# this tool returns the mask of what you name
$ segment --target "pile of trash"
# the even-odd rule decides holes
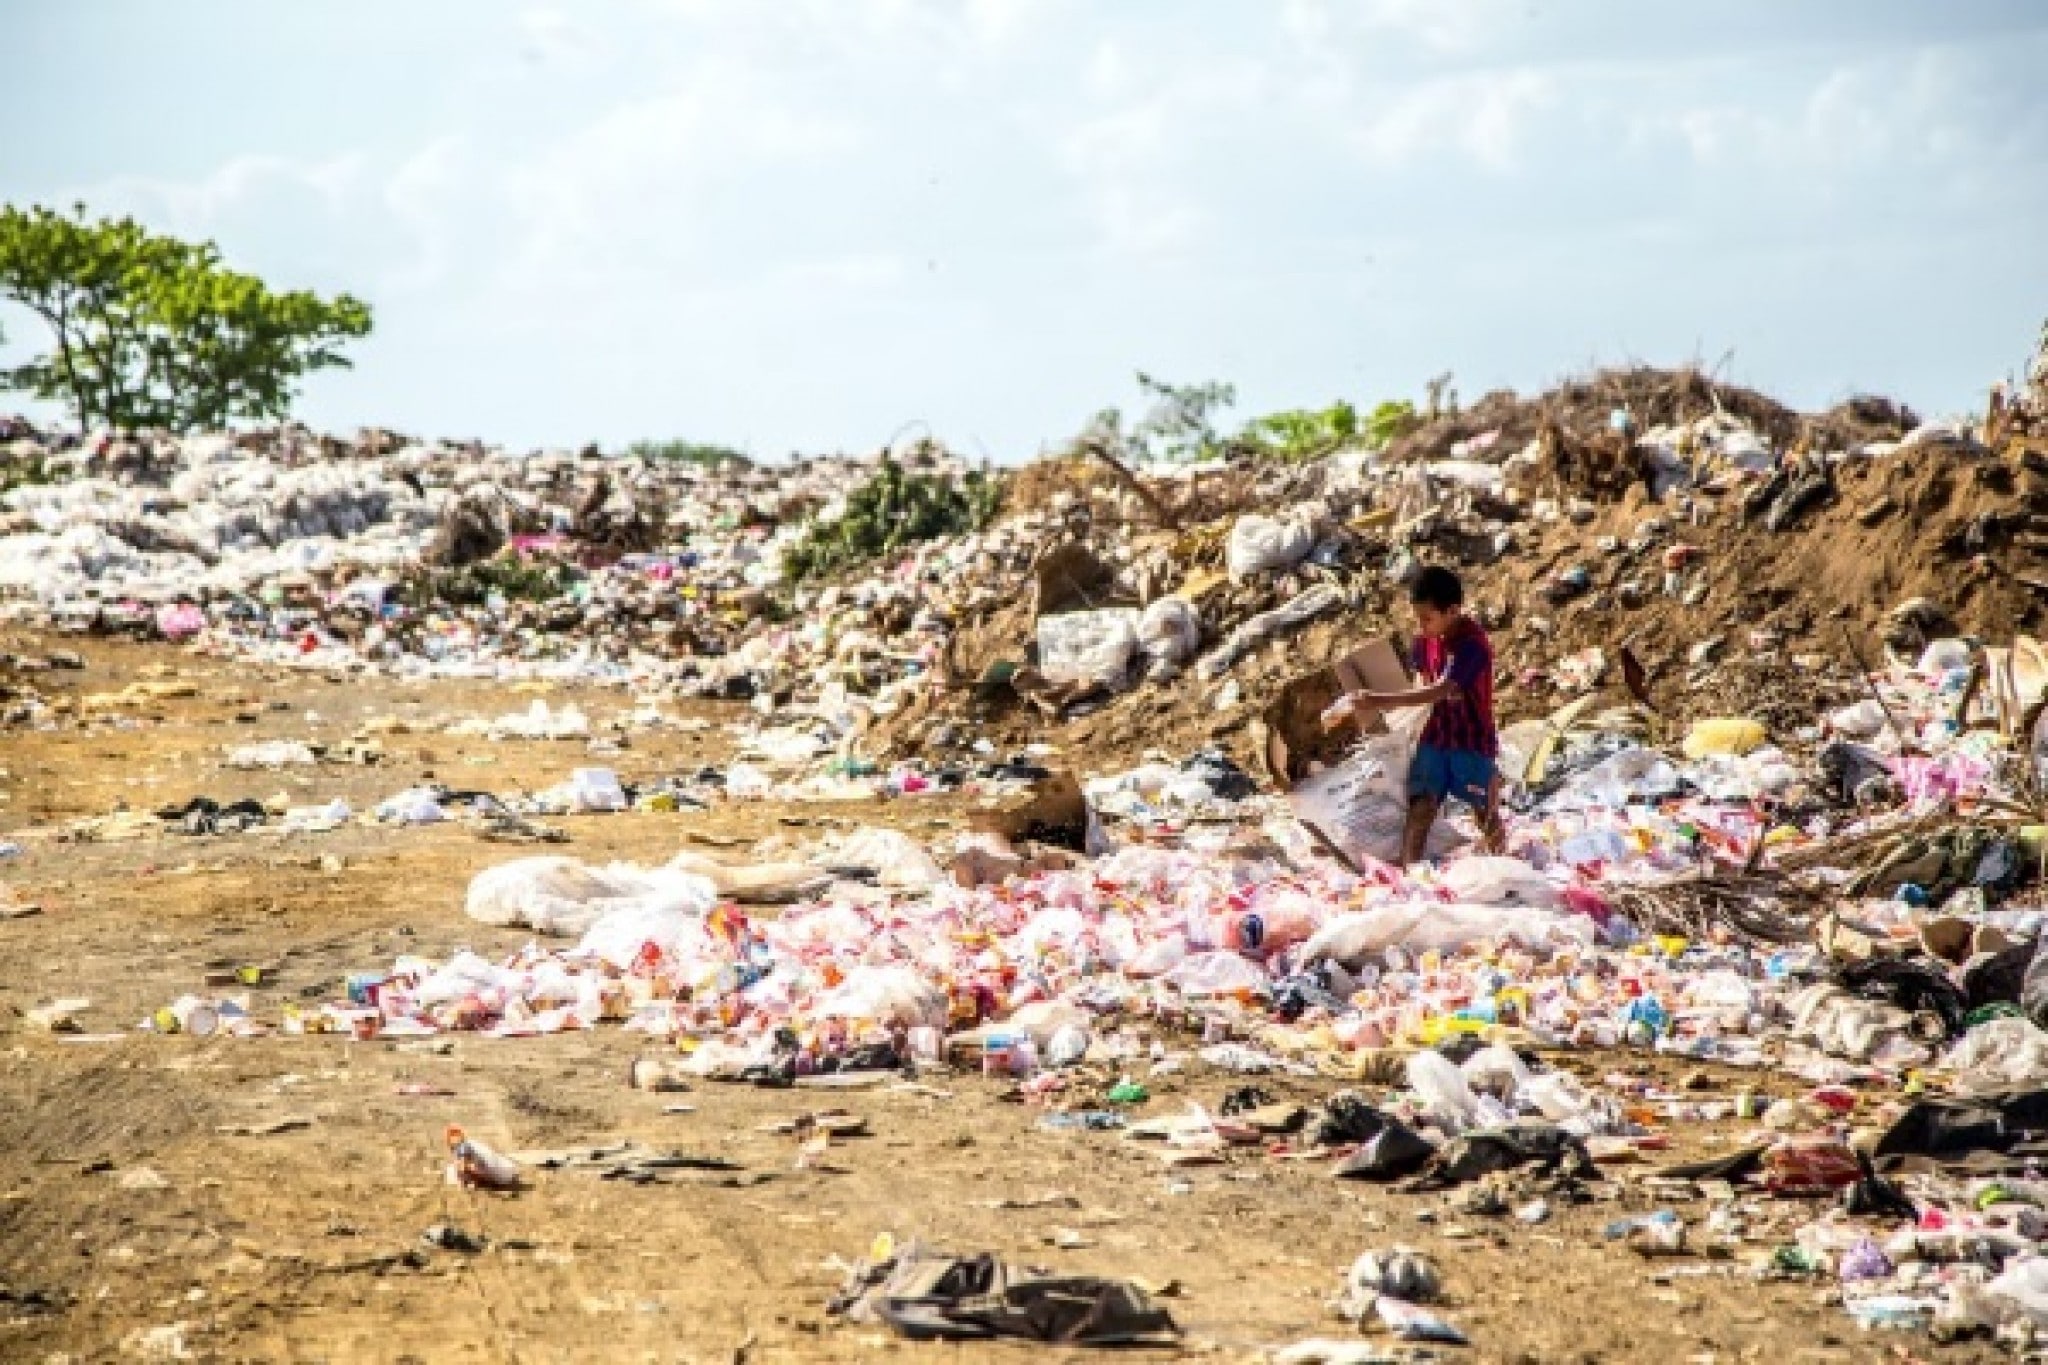
[[[1866,700],[1817,718],[1824,740],[1795,759],[1747,717],[1714,718],[1661,745],[1627,708],[1538,722],[1506,736],[1523,753],[1506,857],[1472,853],[1466,816],[1447,819],[1438,863],[1401,870],[1292,792],[1272,793],[1220,752],[1103,775],[1086,783],[1087,846],[1054,858],[986,831],[931,844],[879,827],[733,860],[686,852],[660,868],[522,856],[479,873],[464,908],[477,925],[536,935],[509,956],[404,957],[350,977],[346,999],[267,1012],[249,996],[181,999],[147,1023],[160,1031],[322,1034],[400,1040],[462,1031],[505,1039],[616,1025],[663,1048],[648,1085],[721,1081],[778,1086],[967,1068],[1011,1086],[1048,1127],[1155,1145],[1168,1170],[1284,1157],[1529,1223],[1665,1151],[1674,1127],[1747,1124],[1724,1160],[1658,1172],[1664,1196],[1710,1207],[1622,1219],[1610,1235],[1643,1256],[1752,1256],[1760,1275],[1840,1276],[1846,1309],[1860,1321],[1956,1334],[2041,1323],[2034,1257],[2048,1230],[2031,1184],[2032,1134],[2048,1124],[2048,971],[2041,878],[2048,828],[2027,802],[2040,773],[2017,714],[2000,714],[2000,687],[2046,696],[2038,646],[1975,652],[1943,639],[1913,664],[1869,677]],[[1244,1079],[1214,1104],[1139,1118],[1149,1079],[1194,1066]],[[1349,1306],[1418,1338],[1457,1339],[1413,1284]],[[1632,1060],[1653,1056],[1756,1076],[1739,1094],[1660,1086]],[[1314,1107],[1274,1100],[1258,1078],[1295,1075],[1346,1081]],[[1592,1083],[1554,1058],[1607,1053],[1619,1069]],[[853,1277],[855,1299],[896,1281],[893,1262]],[[1961,700],[1974,671],[2004,681]]]
[[[369,454],[362,479],[297,483],[300,524],[343,525],[381,496],[373,525],[321,538],[327,587],[273,602],[231,586],[246,564],[298,543],[269,512],[231,537],[211,492],[254,484],[209,474],[176,509],[111,479],[152,530],[38,530],[32,555],[85,546],[23,609],[61,618],[79,582],[160,583],[172,556],[231,573],[153,628],[246,658],[423,676],[572,677],[749,702],[738,763],[633,788],[596,766],[511,817],[859,790],[905,796],[968,778],[1014,798],[1059,789],[1061,813],[926,841],[879,826],[651,866],[525,855],[477,874],[463,908],[492,949],[365,964],[338,999],[270,1007],[255,995],[183,998],[145,1022],[159,1033],[530,1037],[613,1025],[649,1039],[633,1084],[856,1085],[924,1071],[977,1071],[1075,1140],[1146,1143],[1169,1171],[1283,1159],[1532,1226],[1616,1180],[1645,1179],[1667,1207],[1614,1220],[1607,1236],[1640,1257],[1729,1260],[1761,1278],[1823,1280],[1862,1325],[2027,1342],[2048,1326],[2048,1190],[2034,1177],[2048,1112],[2048,647],[2026,633],[2048,544],[2047,401],[2001,395],[1986,423],[1923,425],[1895,406],[1859,401],[1813,421],[1702,378],[1634,372],[1439,418],[1391,445],[1267,470],[1106,466],[1096,481],[1020,475],[1009,517],[975,533],[929,540],[826,587],[781,583],[774,553],[794,518],[707,517],[684,542],[650,548],[645,527],[678,525],[674,505],[567,520],[636,544],[606,559],[532,545],[469,555],[502,526],[415,446]],[[1501,649],[1505,847],[1482,853],[1471,814],[1455,807],[1429,833],[1429,862],[1397,866],[1418,715],[1397,713],[1340,742],[1314,722],[1339,691],[1403,686],[1406,652],[1375,634],[1424,559],[1460,564]],[[1176,1326],[1141,1287],[890,1245],[853,1270],[837,1310],[912,1335],[1091,1342],[1172,1339]],[[532,549],[574,569],[564,593],[524,603],[406,602],[337,549],[405,541],[503,577]],[[1442,1274],[1396,1247],[1359,1260],[1334,1309],[1420,1342],[1465,1339],[1434,1309]],[[585,739],[588,716],[541,707],[483,722],[485,733]],[[1213,1102],[1146,1114],[1150,1083],[1179,1073],[1228,1086]],[[219,832],[272,812],[196,805],[161,815]],[[1714,1124],[1716,1158],[1661,1167],[1675,1134]],[[393,799],[390,820],[427,820],[457,794],[417,790]],[[735,490],[699,470],[664,493],[726,507]],[[9,504],[18,516],[115,503],[41,491]],[[322,758],[283,740],[238,755],[266,767]],[[1311,1105],[1275,1096],[1279,1077],[1341,1082]],[[794,482],[826,496],[848,470],[822,465]],[[497,1168],[456,1133],[457,1175]],[[507,480],[546,505],[569,487]],[[669,648],[648,647],[645,621],[672,622]],[[392,493],[385,470],[436,476]],[[1345,1358],[1311,1341],[1287,1359]],[[1037,766],[1079,752],[1086,773]]]
[[[982,530],[917,541],[826,581],[789,581],[785,554],[874,474],[880,457],[705,465],[644,455],[499,450],[367,432],[347,442],[288,428],[220,437],[66,436],[15,424],[0,461],[42,473],[0,495],[0,614],[80,630],[125,630],[265,663],[425,677],[529,678],[621,684],[647,695],[751,700],[767,715],[816,716],[846,753],[944,752],[983,740],[1008,753],[1052,734],[1124,757],[1220,744],[1251,759],[1262,710],[1303,666],[1328,663],[1376,629],[1404,629],[1403,588],[1425,559],[1460,568],[1475,612],[1494,635],[1509,717],[1530,718],[1631,676],[1663,712],[1681,719],[1771,706],[1779,730],[1796,708],[1854,700],[1852,678],[1885,651],[1910,662],[1932,637],[1965,633],[1993,641],[2024,632],[2048,583],[2031,565],[2048,544],[2048,457],[2037,448],[2034,387],[1999,397],[1985,421],[1925,423],[1897,404],[1863,398],[1811,419],[1692,370],[1605,372],[1530,399],[1493,394],[1467,410],[1444,410],[1379,450],[1355,443],[1302,462],[1130,465],[1095,443],[1010,476],[1004,515]],[[883,454],[914,470],[957,480],[967,465],[929,440]]]

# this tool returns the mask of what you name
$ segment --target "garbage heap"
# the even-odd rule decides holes
[[[617,1025],[651,1039],[633,1079],[848,1087],[922,1069],[977,1070],[1080,1140],[1154,1143],[1169,1170],[1288,1160],[1528,1223],[1617,1182],[1674,1206],[1617,1220],[1609,1235],[1641,1256],[1708,1256],[1760,1277],[1818,1280],[1863,1324],[2025,1343],[2048,1324],[2048,1193],[2033,1176],[2048,1115],[2047,648],[2029,636],[2047,503],[2032,394],[1996,401],[1985,422],[1930,425],[1873,403],[1808,420],[1700,377],[1636,371],[1440,416],[1380,450],[1341,450],[1296,464],[1147,470],[1100,450],[1019,474],[1006,518],[979,532],[929,540],[822,587],[780,584],[772,551],[797,533],[738,515],[655,550],[585,553],[595,535],[473,519],[512,537],[553,535],[564,588],[509,615],[502,576],[480,607],[379,596],[360,633],[339,624],[374,565],[344,567],[297,601],[229,588],[143,626],[249,656],[333,668],[578,677],[752,698],[755,746],[801,768],[868,747],[992,753],[1029,736],[1030,758],[1084,769],[1055,802],[935,844],[880,828],[649,867],[518,856],[478,874],[463,907],[477,925],[536,934],[523,948],[368,963],[334,1001],[187,997],[147,1021],[153,1030],[407,1038],[461,1030],[508,1038]],[[1454,808],[1431,834],[1429,863],[1394,866],[1414,716],[1331,750],[1308,723],[1337,687],[1401,672],[1403,651],[1379,636],[1418,562],[1459,565],[1505,660],[1506,850],[1479,854],[1469,815]],[[319,550],[409,536],[427,569],[523,565],[519,543],[480,560],[429,541],[476,542],[445,483],[394,493],[375,453],[363,483],[391,500],[369,530],[316,537]],[[726,783],[636,794],[591,772],[570,793],[579,818],[672,817],[680,803],[750,799]],[[1387,1262],[1350,1283],[1396,1331],[1456,1332],[1411,1311],[1434,1277]],[[206,556],[138,544],[94,521],[31,535],[103,537],[125,593]],[[154,483],[114,473],[104,504],[216,526],[224,503],[146,510]],[[661,604],[711,643],[684,647],[624,626],[633,603]],[[1148,1083],[1180,1072],[1215,1090],[1212,1103],[1148,1114]],[[1663,1168],[1658,1154],[1697,1125],[1724,1137],[1715,1160]],[[1324,1077],[1314,1103],[1289,1103],[1267,1088],[1275,1076]],[[858,466],[821,465],[796,477],[821,494],[859,478]],[[1057,777],[1013,760],[996,780],[1046,793]],[[416,793],[381,817],[403,823],[444,795]],[[65,595],[29,587],[25,610],[56,615]],[[60,495],[16,489],[13,516]]]
[[[16,425],[0,456],[20,481],[0,497],[0,600],[13,617],[168,637],[267,662],[421,675],[573,678],[629,684],[651,695],[724,697],[821,708],[873,758],[1052,740],[1133,757],[1217,745],[1256,767],[1266,711],[1289,679],[1380,633],[1406,629],[1403,586],[1425,561],[1456,566],[1500,656],[1502,708],[1523,719],[1633,677],[1667,721],[1761,707],[1778,728],[1853,691],[1855,671],[1952,633],[1999,641],[2032,627],[2048,580],[2034,562],[2048,546],[2048,457],[2039,450],[2038,384],[1994,401],[1984,421],[1929,423],[1885,399],[1858,399],[1810,417],[1696,371],[1606,371],[1531,399],[1501,393],[1424,420],[1383,447],[1341,446],[1295,461],[1241,457],[1149,468],[1095,442],[1009,475],[1003,514],[984,529],[914,541],[825,579],[790,581],[784,560],[808,527],[835,517],[878,467],[877,457],[759,466],[568,452],[521,454],[371,431],[344,442],[289,428],[227,436],[57,438]],[[928,441],[890,456],[938,479],[959,480],[965,463]]]
[[[1383,748],[1337,808],[1309,799],[1319,775],[1277,794],[1218,752],[1091,775],[1072,848],[1022,821],[932,844],[882,827],[645,867],[551,854],[508,858],[474,877],[463,909],[479,925],[535,934],[520,949],[367,963],[334,1001],[187,996],[144,1023],[151,1030],[408,1040],[461,1031],[508,1039],[618,1026],[650,1040],[629,1081],[652,1090],[710,1082],[847,1089],[912,1073],[977,1071],[1036,1112],[1038,1125],[1089,1141],[1152,1144],[1170,1172],[1284,1160],[1451,1204],[1463,1216],[1543,1221],[1557,1201],[1664,1202],[1616,1220],[1608,1235],[1640,1256],[1710,1259],[1741,1274],[1832,1282],[1845,1312],[1870,1325],[2024,1341],[2047,1322],[2039,1247],[2048,1238],[2032,1136],[2048,1123],[2048,958],[2038,717],[2048,692],[2048,650],[2029,640],[2006,651],[1945,639],[1866,677],[1864,698],[1811,718],[1821,741],[1797,757],[1752,716],[1713,717],[1660,740],[1647,711],[1623,705],[1509,728],[1516,783],[1504,856],[1480,855],[1462,812],[1436,830],[1434,864],[1397,868],[1371,809],[1402,789],[1403,747]],[[1214,1093],[1184,1111],[1149,1109],[1148,1086],[1171,1074]],[[1673,1138],[1709,1126],[1720,1136],[1714,1160],[1664,1166]],[[1407,1321],[1411,1283],[1367,1296],[1370,1311]],[[1286,1101],[1298,1076],[1324,1079],[1314,1102]]]

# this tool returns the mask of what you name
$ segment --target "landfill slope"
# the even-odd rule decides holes
[[[1558,664],[1596,648],[1606,655],[1596,686],[1626,702],[1618,660],[1625,647],[1644,665],[1657,709],[1675,730],[1701,717],[1764,707],[1787,732],[1809,722],[1816,708],[1861,694],[1853,675],[1951,630],[1995,643],[2038,628],[2048,596],[2048,475],[2011,453],[1941,438],[1894,450],[1904,429],[1881,420],[1901,410],[1869,399],[1807,420],[1761,396],[1727,400],[1783,439],[1876,442],[1883,453],[1836,455],[1826,496],[1780,530],[1744,505],[1763,477],[1730,475],[1657,501],[1640,480],[1547,521],[1500,507],[1465,523],[1507,530],[1512,542],[1504,553],[1458,527],[1398,542],[1379,527],[1360,532],[1342,564],[1211,589],[1202,602],[1206,648],[1254,612],[1315,582],[1337,582],[1348,594],[1345,609],[1268,643],[1214,681],[1184,675],[1132,687],[1078,716],[1058,716],[963,690],[935,708],[1014,746],[1046,732],[1120,760],[1214,743],[1249,761],[1252,722],[1286,680],[1334,661],[1370,637],[1413,631],[1402,587],[1385,569],[1395,550],[1458,569],[1477,618],[1490,629],[1499,662],[1498,703],[1508,720],[1546,715],[1585,689],[1561,676]],[[1199,510],[1220,515],[1161,529],[1149,510],[1072,459],[1031,465],[1014,477],[1012,514],[1072,523],[1075,504],[1093,505],[1082,540],[1106,556],[1141,559],[1148,545],[1173,563],[1161,590],[1217,576],[1221,542],[1238,516],[1327,491],[1327,484],[1298,476],[1224,476],[1208,482]],[[1391,472],[1493,431],[1500,449],[1531,432],[1555,394],[1525,403],[1492,400],[1395,443],[1380,463]],[[963,683],[998,661],[1028,656],[1034,623],[1027,576],[1018,575],[1014,591],[962,622],[956,648]],[[1900,626],[1898,608],[1921,601],[1939,610],[1940,630]],[[883,738],[900,743],[930,732],[924,713],[884,728]],[[1663,557],[1676,546],[1689,555],[1683,585],[1669,585]],[[1585,570],[1588,586],[1565,595],[1550,586],[1572,568]],[[1368,491],[1357,501],[1368,509],[1393,495]],[[1179,483],[1160,481],[1161,497],[1174,500]]]

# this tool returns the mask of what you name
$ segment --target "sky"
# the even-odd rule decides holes
[[[2021,369],[2048,314],[2048,5],[2028,0],[1708,0],[432,0],[0,0],[0,198],[134,214],[160,230],[216,240],[229,262],[282,286],[355,292],[376,311],[353,368],[310,379],[298,413],[323,430],[369,425],[525,447],[674,437],[734,444],[757,454],[870,449],[911,430],[1003,462],[1058,446],[1104,407],[1141,408],[1133,373],[1237,385],[1240,414],[1412,395],[1445,370],[1467,400],[1495,387],[1539,388],[1599,364],[1700,362],[1803,408],[1881,391],[1935,414],[1979,407],[1988,384]],[[11,359],[43,344],[38,323],[0,306]]]

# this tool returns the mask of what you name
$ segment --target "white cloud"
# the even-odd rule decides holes
[[[1446,152],[1456,152],[1496,171],[1514,166],[1536,116],[1559,103],[1562,97],[1558,81],[1547,73],[1531,70],[1510,70],[1433,80],[1396,93],[1364,115],[1352,130],[1353,144],[1371,161],[1388,165],[1404,165]]]
[[[473,428],[497,421],[584,424],[674,386],[736,432],[888,428],[905,406],[995,404],[983,430],[1007,449],[1059,434],[1048,413],[1086,413],[1112,395],[1127,366],[1263,381],[1276,400],[1326,400],[1364,374],[1397,385],[1408,367],[1489,366],[1488,380],[1548,378],[1602,345],[1662,345],[1635,317],[1666,321],[1693,296],[1629,288],[1685,255],[1687,283],[1715,316],[1683,318],[1682,344],[1715,350],[1745,336],[1720,313],[1798,326],[1808,350],[1826,345],[1814,315],[1858,319],[1836,335],[1849,348],[1880,332],[1864,300],[1805,308],[1816,242],[1872,270],[1898,270],[1904,241],[1926,296],[1956,297],[1973,282],[1943,225],[1959,218],[2008,235],[2048,209],[2048,114],[2024,74],[2048,59],[2042,37],[1870,23],[1851,44],[1817,42],[1822,23],[1742,0],[1711,21],[1650,6],[1622,27],[1578,0],[1163,0],[1112,6],[1061,0],[527,0],[440,0],[481,18],[422,30],[446,79],[408,99],[368,102],[328,131],[307,118],[197,122],[164,136],[114,135],[132,158],[86,191],[96,209],[128,209],[175,232],[217,236],[231,258],[289,280],[360,289],[385,312],[350,389],[373,420],[393,392]],[[819,402],[792,416],[775,386],[818,386]],[[52,199],[17,172],[6,197]],[[1350,304],[1371,311],[1370,330],[1341,321]],[[250,70],[287,71],[281,49]],[[2016,253],[2003,274],[2041,271]]]
[[[1389,35],[1414,42],[1437,53],[1456,53],[1472,49],[1513,10],[1498,0],[1287,0],[1280,11],[1283,31],[1298,44],[1324,51],[1332,44],[1369,44]]]
[[[57,203],[85,202],[93,212],[132,213],[163,229],[185,235],[205,236],[253,205],[284,192],[312,196],[330,206],[339,204],[360,185],[367,165],[359,153],[348,153],[322,160],[303,161],[264,153],[234,156],[200,178],[184,181],[145,176],[120,176],[52,196]]]

